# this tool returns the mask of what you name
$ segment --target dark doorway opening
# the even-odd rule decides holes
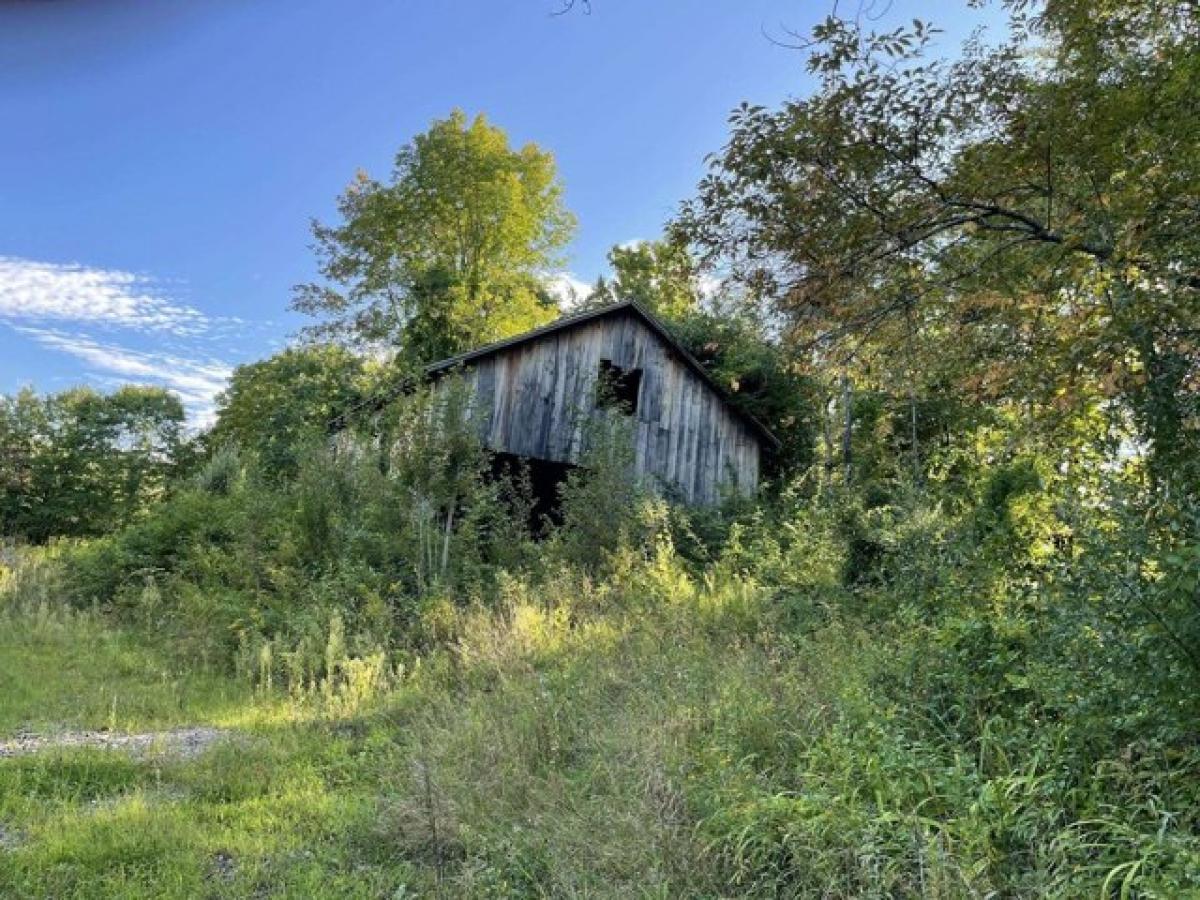
[[[528,524],[534,537],[544,537],[551,526],[555,527],[562,524],[560,489],[575,466],[565,463],[525,457],[503,452],[492,453],[491,468],[493,477],[519,486],[527,476],[528,482],[530,507]]]

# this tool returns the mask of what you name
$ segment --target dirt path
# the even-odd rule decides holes
[[[0,852],[12,851],[18,849],[23,842],[22,837],[18,832],[6,829],[3,825],[0,825]]]
[[[125,751],[136,757],[161,754],[181,759],[194,758],[231,734],[228,730],[210,727],[192,727],[161,731],[138,733],[128,733],[101,731],[71,731],[49,734],[21,733],[10,739],[0,741],[0,759],[21,756],[50,750],[90,747]]]

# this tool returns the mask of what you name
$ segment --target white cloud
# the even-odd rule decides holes
[[[179,395],[193,424],[201,427],[211,424],[214,414],[214,398],[225,386],[232,371],[231,365],[219,360],[192,358],[166,352],[138,350],[96,340],[88,335],[57,330],[16,325],[16,330],[34,339],[44,347],[71,355],[92,367],[94,376],[105,383],[119,380],[153,384],[168,388]]]
[[[555,298],[560,308],[567,310],[590,294],[592,286],[569,271],[551,274],[548,279],[548,287],[550,292]]]
[[[0,322],[51,350],[74,357],[85,365],[84,379],[104,385],[133,382],[161,386],[179,394],[193,425],[206,426],[213,420],[215,395],[225,388],[233,366],[212,356],[212,351],[228,353],[237,345],[245,350],[273,324],[232,317],[212,316],[172,298],[161,281],[145,275],[75,264],[66,265],[0,255]],[[120,332],[126,336],[113,339],[113,332]]]
[[[172,302],[164,296],[153,279],[127,272],[72,264],[66,265],[0,256],[0,320],[14,322],[66,322],[190,336],[202,334],[211,326],[211,320],[197,309]]]
[[[724,284],[724,280],[710,273],[701,273],[697,279],[697,288],[703,302],[712,302],[719,295]]]

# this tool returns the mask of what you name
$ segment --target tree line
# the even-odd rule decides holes
[[[1002,432],[1005,457],[1036,452],[1053,465],[1094,473],[1096,462],[1137,459],[1154,497],[1193,497],[1200,482],[1197,247],[1200,162],[1188,112],[1197,108],[1196,5],[1150,1],[1108,4],[1008,0],[1009,30],[998,44],[971,40],[957,59],[930,52],[937,29],[921,21],[877,32],[867,16],[830,16],[798,42],[820,89],[773,109],[746,104],[733,113],[729,141],[658,240],[610,251],[611,270],[574,307],[634,298],[661,316],[739,405],[770,425],[786,446],[772,468],[780,483],[817,462],[826,476],[861,482],[937,478],[944,460],[985,432]],[[549,283],[575,227],[551,153],[533,144],[514,148],[501,128],[456,110],[400,149],[386,179],[358,173],[337,202],[338,222],[313,224],[320,280],[296,287],[292,307],[315,318],[300,346],[239,369],[219,401],[216,424],[195,446],[202,454],[230,441],[251,449],[273,470],[289,472],[297,439],[349,417],[367,418],[436,359],[543,324],[562,311]],[[129,510],[154,493],[166,460],[182,442],[164,411],[151,423],[117,396],[84,401],[71,394],[6,399],[6,533],[32,537],[93,532],[126,513],[80,513],[67,501],[33,499],[49,492],[118,491],[95,508]],[[107,446],[116,460],[154,460],[153,476],[100,476],[87,467]],[[84,449],[59,464],[40,447],[74,443]],[[148,451],[126,449],[131,431]]]

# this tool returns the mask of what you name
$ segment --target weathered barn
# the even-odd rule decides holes
[[[637,473],[688,503],[712,504],[731,488],[745,495],[756,490],[764,452],[778,446],[775,437],[757,421],[733,407],[708,373],[651,314],[632,301],[562,318],[544,327],[434,364],[428,371],[434,378],[457,369],[468,382],[483,444],[496,453],[528,460],[535,478],[557,477],[581,459],[587,417],[614,415],[631,416]]]

